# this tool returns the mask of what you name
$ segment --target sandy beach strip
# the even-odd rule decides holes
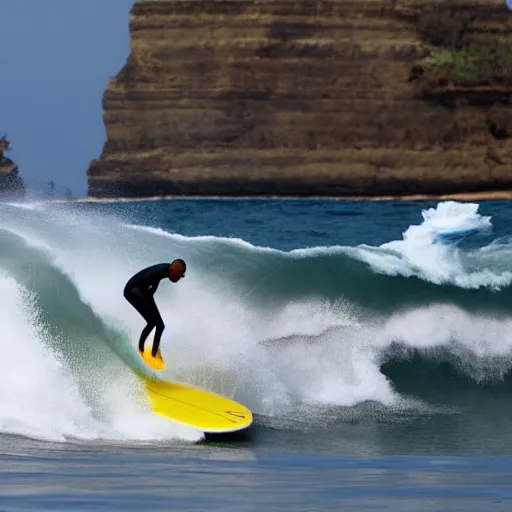
[[[167,200],[252,200],[279,199],[288,200],[329,200],[352,201],[428,201],[437,200],[472,201],[505,200],[512,199],[512,190],[503,190],[501,191],[487,191],[460,193],[430,195],[422,194],[416,194],[396,196],[391,195],[387,196],[297,196],[276,195],[256,196],[245,196],[223,195],[213,196],[191,195],[169,195],[163,196],[104,198],[88,197],[78,198],[69,200],[61,199],[54,200],[59,201],[86,203],[104,203],[137,202]]]

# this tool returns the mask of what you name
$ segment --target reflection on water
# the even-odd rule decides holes
[[[512,501],[512,459],[478,459],[435,457],[410,457],[346,458],[260,451],[243,448],[200,446],[178,447],[171,445],[149,445],[136,447],[116,446],[53,445],[4,436],[1,440],[0,473],[0,510],[18,511],[33,510],[181,510],[264,511],[348,510],[355,506],[359,510],[419,511],[446,510],[480,510],[491,505],[507,511]]]

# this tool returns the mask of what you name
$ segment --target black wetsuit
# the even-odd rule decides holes
[[[137,310],[147,323],[140,336],[139,343],[139,350],[144,351],[144,342],[151,331],[156,327],[152,352],[153,357],[156,356],[160,343],[160,339],[165,327],[162,319],[153,297],[161,280],[170,276],[170,263],[163,263],[145,268],[133,276],[126,284],[124,290],[124,296],[129,303]]]

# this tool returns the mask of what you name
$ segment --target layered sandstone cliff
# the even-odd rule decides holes
[[[175,195],[376,195],[433,194],[512,188],[511,69],[505,53],[512,30],[512,17],[501,0],[453,0],[450,12],[432,8],[446,6],[447,1],[393,0],[146,0],[135,2],[131,12],[131,53],[122,71],[109,82],[103,102],[107,140],[100,158],[92,162],[88,170],[89,195],[97,197]],[[505,52],[485,67],[482,55],[474,57],[481,42],[489,52]]]
[[[25,192],[25,186],[23,180],[19,174],[19,170],[18,167],[12,159],[5,157],[5,152],[10,151],[10,143],[8,140],[6,134],[0,138],[0,198],[18,198],[24,196]]]

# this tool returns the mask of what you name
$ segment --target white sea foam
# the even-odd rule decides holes
[[[511,282],[509,267],[497,264],[489,248],[469,254],[454,246],[436,243],[431,229],[407,229],[402,240],[393,241],[378,247],[333,247],[305,249],[288,253],[268,248],[258,248],[242,240],[210,236],[190,238],[155,228],[127,226],[124,221],[104,215],[51,207],[35,210],[0,205],[0,230],[12,233],[47,255],[56,271],[70,279],[81,299],[73,313],[80,319],[80,307],[90,307],[103,323],[121,334],[98,342],[111,346],[131,364],[141,363],[134,349],[144,322],[121,295],[127,278],[145,266],[182,256],[187,262],[187,277],[176,284],[162,283],[155,296],[167,326],[164,336],[163,355],[169,364],[164,376],[188,381],[227,395],[247,404],[256,414],[274,416],[285,415],[299,403],[354,405],[370,399],[391,407],[405,403],[379,368],[386,350],[397,341],[407,348],[430,351],[442,346],[456,355],[468,374],[476,379],[503,374],[508,368],[512,342],[509,318],[470,314],[457,307],[440,304],[424,305],[386,315],[369,315],[343,299],[343,289],[337,301],[326,300],[319,291],[274,303],[271,309],[250,301],[244,270],[268,258],[279,259],[282,266],[294,261],[326,255],[363,260],[370,266],[369,272],[415,277],[434,283],[449,283],[454,286],[499,288]],[[199,439],[198,433],[152,415],[138,399],[137,379],[116,356],[89,382],[79,369],[66,367],[36,310],[62,309],[69,299],[56,291],[51,302],[36,305],[32,296],[40,293],[38,281],[24,282],[9,275],[16,269],[16,253],[9,254],[7,241],[0,252],[2,342],[8,352],[15,346],[24,362],[23,373],[6,358],[2,369],[0,427],[4,431],[57,439],[69,437],[136,439]],[[500,263],[511,254],[507,245],[498,247]],[[475,219],[475,208],[468,209],[466,218],[458,207],[458,219]],[[436,216],[429,213],[424,222],[431,225]],[[70,345],[85,343],[83,339],[69,340]],[[446,210],[440,226],[448,226]]]

